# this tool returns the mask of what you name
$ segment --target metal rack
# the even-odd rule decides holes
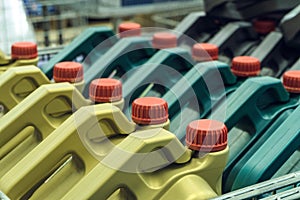
[[[53,47],[39,48],[38,50],[38,54],[39,58],[38,67],[44,66],[42,65],[47,62],[56,54],[60,51],[63,50],[64,46],[56,46],[58,47]]]
[[[260,183],[240,189],[223,195],[213,199],[214,200],[243,199],[250,199],[254,200],[259,199],[273,200],[278,199],[299,199],[300,197],[300,172],[295,172],[273,179]]]
[[[146,4],[129,6],[119,7],[115,7],[104,5],[100,2],[96,0],[94,4],[90,4],[91,6],[88,6],[88,12],[90,17],[103,18],[120,18],[128,16],[136,15],[141,14],[150,14],[166,12],[172,11],[173,12],[180,11],[184,9],[191,9],[196,7],[199,11],[203,9],[203,1],[201,0],[176,1],[164,2],[159,2],[150,4]]]
[[[157,2],[149,4],[145,4],[128,6],[109,6],[102,3],[98,0],[92,0],[88,7],[86,11],[89,17],[93,18],[97,18],[101,19],[106,18],[110,18],[115,28],[119,24],[122,19],[123,18],[141,14],[146,15],[151,14],[166,13],[166,12],[170,13],[185,12],[185,14],[194,10],[203,10],[204,5],[203,4],[203,0],[193,0],[177,1],[161,2]]]
[[[53,39],[51,41],[51,29],[55,31],[57,36],[57,41],[53,43],[61,45],[65,43],[66,37],[65,29],[66,29],[66,21],[70,22],[70,27],[75,27],[78,34],[84,29],[87,24],[87,17],[85,11],[87,3],[87,0],[66,0],[62,1],[56,0],[40,0],[38,1],[31,1],[25,5],[28,12],[31,8],[33,3],[38,5],[34,6],[40,8],[35,15],[29,15],[29,19],[35,27],[41,26],[44,33],[44,38],[43,45],[47,47],[50,46]],[[51,28],[52,25],[55,28]],[[70,40],[74,38],[68,38]],[[74,37],[77,35],[76,33]]]

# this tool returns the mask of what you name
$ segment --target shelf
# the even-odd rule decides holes
[[[183,3],[182,1],[174,2],[164,2],[149,4],[119,7],[105,7],[102,5],[98,4],[95,13],[95,8],[88,8],[86,15],[90,17],[101,18],[120,18],[128,16],[136,15],[141,14],[152,14],[172,11],[177,11],[185,9],[191,9],[197,7],[200,9],[198,10],[203,10],[203,1],[201,0],[195,0],[191,1],[186,1]]]

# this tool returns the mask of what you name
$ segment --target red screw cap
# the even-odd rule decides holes
[[[38,55],[37,50],[37,46],[35,43],[29,42],[17,42],[13,44],[12,43],[11,50],[11,58],[14,59],[30,59],[37,58]]]
[[[177,46],[177,36],[175,34],[166,32],[158,32],[160,33],[155,33],[153,36],[152,42],[152,46],[157,49],[173,48]]]
[[[89,96],[92,101],[101,103],[105,103],[114,102],[118,101],[122,99],[122,85],[121,81],[115,79],[109,78],[99,78],[101,79],[96,79],[92,81],[89,87]]]
[[[257,19],[253,21],[253,25],[256,32],[260,34],[267,34],[275,30],[276,26],[276,22],[274,20],[266,19]]]
[[[83,67],[80,63],[74,62],[60,62],[55,65],[53,71],[53,78],[55,82],[68,82],[72,83],[79,82],[83,80]]]
[[[283,84],[287,91],[293,93],[300,93],[300,70],[292,70],[284,73],[283,78]]]
[[[202,61],[217,60],[218,58],[218,52],[219,50],[217,46],[213,44],[207,43],[198,43],[194,45],[192,49],[192,55],[194,59],[194,60],[198,61]]]
[[[233,58],[231,68],[232,73],[238,76],[244,77],[255,76],[259,75],[260,71],[260,62],[257,58],[248,56],[240,56]]]
[[[118,28],[119,34],[120,32],[120,37],[124,37],[137,36],[141,35],[141,25],[137,23],[129,22],[124,22],[126,23],[121,23]]]
[[[228,131],[226,126],[224,123],[214,120],[203,119],[201,120],[197,120],[192,122],[187,126],[186,133],[186,143],[189,148],[193,150],[204,152],[213,152],[220,151],[226,148],[227,144],[227,135]]]
[[[142,97],[144,98],[139,98],[135,100],[132,104],[132,118],[135,123],[143,125],[151,125],[160,124],[166,122],[168,119],[168,105],[166,101],[164,99],[155,97]]]

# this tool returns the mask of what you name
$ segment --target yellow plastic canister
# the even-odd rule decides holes
[[[93,100],[86,100],[74,86],[68,83],[57,83],[55,84],[50,84],[42,85],[9,112],[0,119],[0,135],[1,139],[0,144],[0,176],[4,174],[48,136],[52,132],[62,124],[67,118],[71,116],[73,112],[83,106],[91,105]],[[118,96],[118,98],[113,98],[108,90],[104,94],[100,92],[108,86],[113,90],[116,85],[103,84],[102,82],[98,82],[95,86],[103,87],[98,90],[100,93],[94,94],[92,98],[106,98],[106,102],[118,106],[122,109],[122,87],[121,83],[116,80],[118,84],[118,93],[113,94]],[[115,80],[107,80],[111,82]],[[95,102],[99,104],[103,102]]]
[[[51,180],[47,180],[47,184],[42,184],[31,198],[44,199],[50,191],[55,191],[55,199],[66,193],[68,189],[78,181],[77,178],[73,178],[70,173],[79,178],[83,176],[97,164],[97,159],[101,160],[107,153],[111,151],[115,144],[120,142],[130,133],[136,129],[140,129],[139,125],[129,121],[121,111],[121,110],[111,104],[101,104],[103,105],[90,106],[84,107],[78,110],[75,114],[52,133],[39,145],[35,146],[31,149],[29,155],[26,151],[26,157],[19,162],[10,170],[5,172],[2,180],[3,186],[0,182],[0,190],[3,190],[10,198],[19,198],[32,192],[35,184],[40,184],[48,178],[52,176]],[[70,164],[69,168],[63,168],[67,171],[61,175],[54,172],[61,167],[61,165],[71,159],[74,163],[82,163],[78,165]],[[166,127],[168,119],[165,116],[163,121],[157,121],[143,127],[143,129],[155,126]],[[85,152],[89,152],[90,156],[81,156],[82,152],[71,156],[70,152],[82,151],[82,149],[86,149]],[[78,169],[72,172],[68,171],[73,169],[82,165],[84,173],[76,174],[82,170]],[[14,182],[11,186],[7,185],[7,180]],[[22,165],[22,170],[17,170],[17,173],[13,171]],[[35,170],[39,170],[38,174],[33,175]],[[89,159],[93,154],[96,159]],[[25,162],[31,166],[24,167]],[[162,105],[166,105],[166,101],[162,101]],[[167,115],[167,108],[163,113]],[[143,118],[152,117],[145,115]],[[86,141],[83,146],[82,141]],[[60,184],[60,189],[56,186]],[[8,174],[14,174],[12,177]],[[154,101],[153,105],[157,106]]]
[[[222,174],[227,161],[229,150],[227,146],[227,128],[223,123],[211,120],[199,120],[191,122],[187,128],[186,142],[190,149],[183,146],[175,136],[175,135],[163,129],[150,129],[133,133],[124,140],[115,148],[84,178],[69,191],[62,199],[158,199],[209,199],[221,194],[221,188]]]
[[[25,66],[23,67],[11,68],[2,74],[0,80],[0,94],[2,94],[0,100],[0,118],[4,115],[24,99],[35,90],[42,85],[52,83],[44,74],[41,70],[34,66]],[[93,102],[98,103],[107,103],[111,102],[118,107],[123,108],[124,104],[124,100],[122,97],[122,86],[121,82],[113,79],[97,79],[92,82],[90,92],[90,97]],[[72,62],[63,62],[55,65],[54,70],[54,80],[56,83],[63,82],[67,82],[72,83],[80,92],[82,89],[84,84],[83,75],[83,68],[80,63]],[[99,102],[96,100],[100,98]]]

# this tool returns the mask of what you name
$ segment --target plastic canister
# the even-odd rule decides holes
[[[85,62],[93,63],[106,52],[115,44],[116,44],[119,39],[113,32],[111,29],[104,27],[93,27],[87,29],[81,34],[77,37],[67,46],[61,51],[53,57],[47,62],[42,65],[42,69],[49,79],[53,79],[53,68],[55,64],[60,62],[67,61],[82,61],[86,59],[89,54],[89,61]],[[134,31],[129,31],[132,30],[128,25],[127,28],[127,33],[130,32],[131,34],[138,33],[136,28],[134,27]],[[102,48],[95,50],[100,43]],[[86,67],[84,67],[84,73],[89,69]],[[124,25],[121,24],[120,26],[126,26],[126,24]],[[121,31],[124,30],[120,28]]]
[[[41,143],[30,150],[24,160],[20,160],[13,169],[6,172],[3,178],[4,182],[11,178],[15,180],[10,180],[11,185],[4,184],[0,186],[2,191],[12,198],[21,198],[30,195],[32,199],[37,199],[49,197],[49,192],[55,190],[54,196],[58,198],[62,195],[89,171],[98,163],[98,159],[102,159],[111,151],[114,146],[122,141],[125,137],[136,129],[147,129],[161,127],[167,127],[167,115],[166,103],[157,99],[151,103],[146,99],[141,99],[136,102],[137,109],[144,113],[142,109],[153,110],[158,107],[165,111],[163,117],[164,121],[158,121],[155,117],[148,126],[147,124],[141,128],[137,125],[129,121],[121,111],[121,110],[111,104],[102,104],[84,107],[80,109],[68,119],[52,133]],[[142,120],[146,121],[155,116],[145,114]],[[32,176],[32,172],[37,171],[34,169],[39,169],[37,174]],[[27,163],[31,166],[25,167],[23,162]],[[23,166],[21,171],[18,170],[18,166]],[[12,172],[16,167],[18,173]],[[45,183],[41,180],[49,179]],[[13,178],[8,174],[14,174]],[[27,159],[33,162],[26,162]],[[60,183],[60,187],[56,186]],[[137,117],[140,115],[133,115]]]
[[[164,57],[159,60],[153,60],[152,56],[158,52],[160,52],[159,49],[163,49],[176,47],[177,44],[176,35],[170,33],[160,32],[154,34],[152,40],[146,37],[133,37],[125,38],[121,40],[108,51],[99,59],[91,65],[85,76],[85,78],[87,85],[94,79],[97,78],[103,78],[107,77],[119,79],[121,78],[123,83],[125,83],[125,80],[129,77],[135,72],[133,69],[141,65],[146,65],[160,63],[166,58]],[[88,91],[87,86],[86,86],[83,93],[87,97]]]
[[[42,72],[42,71],[35,66],[25,66],[23,67],[11,68],[1,75],[0,84],[0,92],[5,95],[1,96],[0,100],[1,110],[2,116],[10,110],[29,95],[35,90],[42,85],[46,84],[50,84],[51,82]],[[54,70],[55,77],[54,78],[55,82],[69,82],[73,84],[80,90],[84,83],[83,78],[83,74],[82,65],[78,63],[74,62],[63,62],[55,65]]]
[[[152,57],[145,65],[141,71],[144,71],[144,75],[149,70],[149,66],[153,68],[151,76],[153,76],[152,81],[155,83],[152,83],[147,86],[141,86],[146,89],[143,92],[141,88],[137,88],[137,91],[134,92],[132,97],[130,97],[134,99],[138,94],[140,97],[147,96],[154,96],[161,97],[172,85],[177,83],[182,76],[186,73],[198,62],[209,61],[218,59],[218,47],[212,44],[206,43],[196,43],[192,49],[191,54],[182,48],[169,49],[167,53],[171,53],[169,58],[173,57],[173,59],[168,61],[160,62],[159,58],[161,59],[166,53],[161,51]],[[134,79],[141,75],[137,74],[129,78]],[[151,78],[146,77],[146,81],[150,82]],[[150,63],[157,63],[155,65]],[[156,69],[153,67],[157,67],[159,69]],[[173,69],[167,69],[171,67]],[[138,87],[137,85],[134,86]]]
[[[118,40],[114,35],[113,31],[111,29],[104,27],[93,27],[86,29],[69,44],[62,50],[55,55],[48,61],[42,64],[41,68],[48,78],[51,79],[53,78],[53,67],[58,63],[65,61],[78,61],[78,58],[84,59],[88,55],[89,55],[92,50],[103,41],[107,40],[107,48],[104,48],[103,51],[108,51],[106,50]],[[97,52],[100,54],[101,56],[101,52]]]
[[[229,64],[234,57],[242,55],[249,55],[258,45],[261,41],[261,39],[257,33],[254,30],[251,23],[245,22],[229,22],[207,42],[216,45],[219,49],[219,60]]]
[[[234,91],[250,76],[256,76],[260,70],[260,63],[256,58],[245,56],[240,56],[233,59],[231,68],[226,64],[219,61],[207,62],[200,63],[196,65],[190,70],[162,97],[168,102],[170,109],[171,131],[176,132],[179,139],[183,139],[184,135],[184,130],[179,128],[182,124],[186,125],[189,121],[204,117],[208,115],[212,108],[216,108],[220,104]]]
[[[91,100],[86,100],[83,97],[75,87],[67,83],[62,83],[50,84],[41,86],[35,91],[0,119],[0,134],[3,139],[1,140],[0,162],[1,166],[0,173],[2,175],[18,162],[33,149],[44,140],[69,117],[71,116],[74,111],[83,106],[91,105],[93,102],[98,103],[108,103],[116,106],[122,109],[124,100],[122,98],[122,85],[120,81],[112,79],[96,80],[91,85]]]
[[[199,120],[190,123],[187,129],[187,134],[186,139],[189,147],[184,147],[173,134],[163,129],[154,129],[139,131],[132,133],[107,155],[102,162],[89,172],[87,176],[78,182],[62,199],[71,199],[75,198],[88,199],[105,199],[109,198],[120,199],[125,196],[132,199],[208,199],[221,194],[221,182],[222,172],[226,163],[229,149],[226,144],[227,138],[227,127],[222,123],[217,121],[205,120]],[[118,168],[111,167],[107,164],[114,163],[116,157],[125,159],[119,160]],[[126,171],[130,166],[133,171]],[[85,192],[79,192],[85,188]],[[90,187],[86,188],[87,183]],[[140,154],[140,157],[135,156]]]
[[[289,154],[284,157],[280,158],[278,165],[274,165],[274,163],[272,160],[268,165],[268,172],[263,170],[258,173],[254,170],[250,183],[245,182],[241,183],[240,175],[236,172],[241,171],[246,172],[245,169],[252,168],[253,164],[252,156],[257,157],[256,151],[265,151],[266,148],[270,148],[271,142],[265,144],[270,138],[279,136],[273,136],[273,134],[277,135],[278,129],[282,131],[285,127],[286,131],[284,132],[288,132],[287,127],[292,128],[293,125],[285,126],[283,124],[287,123],[291,115],[294,115],[299,106],[299,89],[300,75],[299,71],[286,71],[283,76],[283,84],[286,89],[290,94],[289,101],[281,105],[275,105],[275,107],[281,107],[281,111],[278,115],[275,121],[273,121],[272,125],[266,129],[264,133],[251,147],[247,149],[247,153],[234,162],[232,162],[230,167],[228,167],[226,174],[229,174],[227,179],[226,190],[236,189],[240,187],[245,186],[249,184],[253,184],[267,179],[285,174],[298,169],[296,163],[298,159],[296,150],[288,150]],[[278,157],[274,157],[271,159],[279,159]],[[269,141],[275,141],[274,139]],[[294,125],[297,127],[297,124]],[[259,155],[260,156],[266,153]],[[290,135],[286,137],[290,137]]]

